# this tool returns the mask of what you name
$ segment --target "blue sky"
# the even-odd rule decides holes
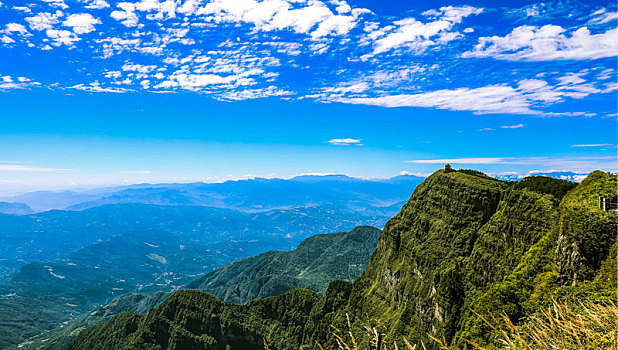
[[[101,0],[60,0],[0,1],[0,194],[42,188],[69,188],[141,182],[210,181],[256,176],[287,177],[305,173],[341,173],[365,177],[389,177],[404,173],[430,173],[448,161],[457,167],[476,168],[493,174],[508,172],[524,174],[539,170],[616,171],[616,107],[618,38],[616,3],[609,1],[438,1],[434,2],[309,0],[135,0],[120,2]]]

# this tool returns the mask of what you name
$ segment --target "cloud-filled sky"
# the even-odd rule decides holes
[[[116,2],[105,0],[0,1],[0,192],[20,188],[67,187],[149,181],[211,181],[248,176],[290,176],[306,172],[339,173],[371,177],[387,177],[403,172],[429,173],[445,161],[491,172],[553,169],[587,171],[597,168],[616,171],[616,75],[618,50],[617,9],[613,1],[439,1],[433,2],[313,0],[135,0]]]

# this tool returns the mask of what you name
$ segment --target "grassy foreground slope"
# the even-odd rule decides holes
[[[501,182],[474,171],[454,171],[449,169],[436,172],[420,185],[398,215],[388,222],[365,272],[353,285],[342,282],[331,283],[321,300],[309,292],[293,291],[297,302],[311,310],[291,309],[286,294],[253,302],[243,309],[237,305],[217,302],[217,308],[205,310],[202,304],[214,303],[209,295],[196,292],[189,297],[178,293],[145,316],[125,314],[81,333],[71,348],[84,349],[105,341],[108,349],[227,349],[262,348],[265,339],[271,349],[317,348],[316,340],[325,348],[337,348],[331,325],[343,330],[349,327],[361,349],[368,348],[370,339],[363,336],[367,324],[389,335],[388,342],[425,344],[429,348],[440,347],[431,337],[442,339],[453,348],[472,348],[474,344],[488,348],[500,345],[501,337],[490,332],[492,327],[484,320],[508,320],[517,326],[530,324],[535,315],[542,315],[555,299],[566,304],[580,299],[591,305],[616,301],[616,212],[604,212],[597,207],[598,196],[615,193],[617,176],[596,171],[564,196],[564,188],[574,187],[559,180],[530,180],[518,183]],[[256,314],[251,308],[264,302],[277,304],[284,317],[277,318],[271,313]],[[236,336],[246,342],[241,345],[234,343]],[[195,327],[195,324],[207,324],[212,328]],[[207,339],[208,343],[195,343],[196,339]],[[583,344],[582,348],[593,348],[597,345]],[[341,338],[351,342],[345,331]],[[227,327],[232,325],[239,333],[234,333]]]

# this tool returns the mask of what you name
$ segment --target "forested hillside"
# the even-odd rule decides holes
[[[377,333],[386,333],[388,337],[378,337],[384,342],[423,344],[429,348],[440,347],[431,337],[440,339],[452,348],[472,348],[472,342],[482,347],[498,345],[487,320],[501,321],[505,315],[516,325],[525,325],[528,316],[542,312],[554,300],[569,302],[575,299],[596,305],[608,300],[616,302],[616,211],[604,212],[597,205],[598,196],[615,194],[617,176],[597,171],[563,197],[563,188],[571,186],[559,180],[530,182],[531,186],[499,181],[476,172],[447,169],[436,172],[420,185],[398,215],[388,222],[365,272],[353,285],[342,282],[332,283],[321,298],[311,292],[297,290],[242,306],[221,302],[201,292],[179,292],[146,315],[123,314],[81,333],[70,348],[149,349],[227,349],[263,348],[265,341],[271,349],[297,349],[301,346],[334,348],[337,340],[330,325],[346,331],[350,317],[351,332],[362,349],[369,344],[364,326],[374,326]],[[345,341],[352,342],[347,332],[338,335]]]

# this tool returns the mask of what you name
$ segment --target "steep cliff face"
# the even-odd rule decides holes
[[[616,176],[596,170],[588,176],[585,180],[564,199],[561,208],[561,223],[556,254],[556,261],[559,267],[560,278],[563,283],[575,283],[594,278],[602,263],[608,256],[611,247],[616,241],[616,212],[602,210],[598,204],[599,196],[606,196],[615,197],[618,186]]]
[[[418,187],[402,211],[386,225],[382,237],[365,273],[355,284],[348,311],[358,315],[367,314],[376,315],[376,321],[412,342],[428,342],[428,335],[451,341],[461,329],[464,317],[475,300],[494,283],[500,281],[517,266],[524,254],[558,222],[558,200],[552,195],[544,194],[524,188],[516,189],[511,185],[474,173],[438,171]]]
[[[593,295],[597,298],[616,299],[616,213],[600,211],[593,198],[616,189],[616,176],[599,172],[592,173],[587,180],[564,195],[573,185],[557,180],[529,180],[524,183],[505,183],[472,171],[441,171],[435,173],[419,186],[398,215],[388,222],[365,272],[353,285],[343,282],[332,282],[321,299],[305,295],[300,309],[289,306],[285,295],[251,302],[244,310],[237,305],[218,302],[219,312],[201,308],[202,300],[195,299],[184,307],[196,315],[230,315],[243,320],[238,326],[256,325],[248,335],[242,332],[237,335],[256,348],[262,346],[258,338],[263,337],[272,349],[318,348],[316,340],[325,348],[337,348],[332,326],[346,330],[349,325],[362,349],[371,341],[363,336],[367,324],[388,332],[390,341],[424,343],[427,348],[439,348],[429,337],[443,339],[454,348],[470,348],[469,341],[488,346],[494,341],[483,318],[507,316],[516,323],[545,306],[548,299]],[[142,319],[139,329],[163,330],[168,338],[173,331],[177,338],[185,333],[147,321],[159,314],[178,321],[176,313],[186,313],[178,308],[173,311],[165,304]],[[264,300],[271,300],[281,312],[252,312]],[[223,342],[235,348],[232,337],[215,336],[217,349]],[[81,345],[93,333],[83,333],[73,345]],[[118,329],[113,318],[103,329]],[[201,330],[200,337],[215,334],[215,330]],[[186,330],[185,323],[175,321],[174,326]],[[136,348],[149,342],[128,343]],[[126,338],[136,339],[137,331]],[[273,323],[276,331],[264,325]]]

